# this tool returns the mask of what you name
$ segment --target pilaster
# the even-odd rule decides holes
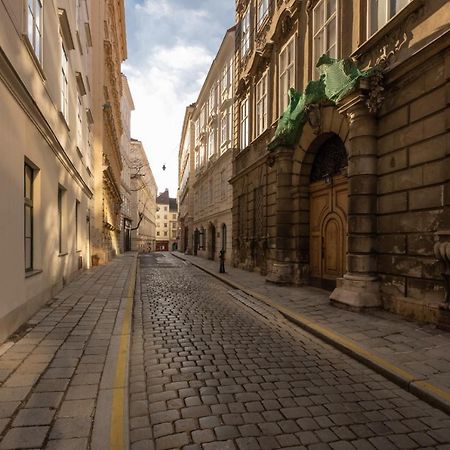
[[[340,106],[339,112],[346,115],[349,121],[348,170],[348,186],[349,190],[348,205],[348,240],[347,271],[342,278],[337,280],[337,286],[330,296],[330,300],[344,304],[354,308],[365,308],[381,306],[381,301],[377,271],[376,249],[377,215],[377,153],[376,120],[375,115],[369,111],[366,96],[359,91],[345,99],[345,103]]]
[[[290,250],[292,223],[292,216],[293,212],[291,192],[292,182],[293,149],[285,147],[278,147],[272,153],[270,162],[274,167],[276,171],[276,201],[275,236],[270,240],[275,247],[275,260],[272,260],[268,268],[267,281],[279,284],[284,284],[292,282],[292,263],[290,260]]]

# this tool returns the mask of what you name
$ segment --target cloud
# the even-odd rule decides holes
[[[234,1],[188,0],[126,0],[128,52],[128,59],[123,66],[123,71],[127,76],[136,108],[132,115],[132,137],[143,141],[159,190],[169,188],[171,196],[175,196],[177,188],[178,150],[183,120],[186,106],[195,101],[199,91],[227,28],[232,24],[234,15]],[[167,165],[167,171],[162,171],[162,164]]]

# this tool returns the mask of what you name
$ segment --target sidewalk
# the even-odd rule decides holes
[[[136,254],[129,253],[115,259],[107,265],[93,268],[82,273],[80,277],[66,287],[28,322],[20,335],[0,346],[0,449],[40,448],[70,450],[128,448],[128,416],[126,399],[128,394],[128,360],[132,310],[136,270]]]
[[[189,262],[223,281],[234,288],[242,291],[276,308],[287,318],[312,333],[391,379],[419,397],[450,413],[450,333],[438,330],[433,325],[421,325],[385,311],[374,311],[359,313],[349,311],[332,306],[329,301],[327,292],[313,287],[292,287],[278,286],[267,283],[260,274],[229,267],[226,274],[218,274],[219,263],[173,251],[173,255]]]

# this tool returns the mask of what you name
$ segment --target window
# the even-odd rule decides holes
[[[372,36],[373,34],[381,28],[395,15],[409,3],[413,0],[369,0],[368,15],[368,37]]]
[[[168,216],[166,215],[164,215],[164,219],[167,220]]]
[[[293,37],[287,44],[283,49],[280,54],[280,91],[279,95],[280,101],[280,114],[285,111],[288,105],[289,98],[288,93],[289,93],[289,89],[295,86],[295,42]]]
[[[168,208],[166,205],[164,208],[164,211],[167,211],[168,209]]]
[[[200,132],[204,131],[205,125],[205,115],[206,117],[205,105],[202,106],[200,113]]]
[[[214,114],[216,110],[217,101],[217,88],[216,84],[214,84],[210,91],[209,104],[209,114],[212,115]]]
[[[80,203],[77,199],[76,201],[75,206],[75,247],[76,251],[79,251],[80,250],[79,246],[80,242],[79,233],[79,215]]]
[[[168,226],[168,224],[166,223],[164,223],[164,227],[167,228]]]
[[[24,167],[24,241],[25,263],[25,271],[28,272],[33,270],[33,262],[34,226],[33,222],[34,214],[33,208],[34,186],[34,170],[30,165],[25,162]]]
[[[68,60],[66,52],[63,44],[61,47],[61,104],[60,106],[62,115],[68,124],[69,95],[68,78]]]
[[[230,107],[223,112],[221,119],[221,146],[226,146],[226,145],[230,140],[230,128],[231,130],[230,123],[231,118],[230,111]],[[225,149],[226,148],[221,149],[224,151]]]
[[[200,121],[198,118],[195,122],[195,130],[194,134],[195,138],[195,142],[198,142],[200,138]]]
[[[42,65],[42,0],[28,0],[27,15],[27,36],[30,43],[38,60]]]
[[[177,219],[176,214],[172,214],[172,219],[176,220]]]
[[[83,109],[82,100],[80,95],[78,95],[77,110],[77,145],[80,151],[83,149]]]
[[[59,254],[63,254],[64,247],[63,246],[63,225],[64,227],[63,218],[63,198],[65,193],[65,189],[59,185],[58,190],[57,206],[58,208],[58,234]]]
[[[220,174],[220,182],[221,196],[221,200],[225,200],[225,199],[226,190],[225,192],[226,187],[225,172],[223,169]]]
[[[249,101],[248,97],[242,101],[240,107],[240,146],[241,150],[246,148],[249,144]]]
[[[215,133],[214,129],[210,129],[209,131],[208,138],[208,158],[210,158],[214,155],[215,151]]]
[[[257,14],[257,25],[258,29],[264,22],[267,17],[269,12],[269,0],[259,0]]]
[[[221,91],[222,95],[227,92],[227,91],[231,85],[232,79],[232,60],[230,60],[224,67],[222,74],[221,83]]]
[[[168,233],[166,230],[164,233],[164,236],[167,236],[168,234]]]
[[[245,14],[242,19],[241,28],[241,58],[244,58],[250,49],[250,8],[248,8]]]
[[[160,232],[158,230],[157,235],[158,236],[160,236]]]
[[[261,78],[258,82],[256,86],[256,136],[261,135],[267,128],[267,77],[267,71]]]
[[[313,39],[313,60],[314,65],[322,55],[325,54],[336,59],[337,55],[337,26],[336,3],[337,0],[320,0],[313,10],[313,28],[314,32]]]

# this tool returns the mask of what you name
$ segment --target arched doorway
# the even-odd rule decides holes
[[[309,189],[310,209],[310,276],[311,284],[331,290],[336,287],[336,279],[342,277],[346,270],[347,228],[348,190],[346,173],[347,155],[344,144],[338,136],[333,135],[320,146],[314,159],[311,172]]]
[[[209,256],[208,254],[209,259],[214,260],[215,256],[216,246],[216,230],[215,225],[211,223],[209,227]]]

